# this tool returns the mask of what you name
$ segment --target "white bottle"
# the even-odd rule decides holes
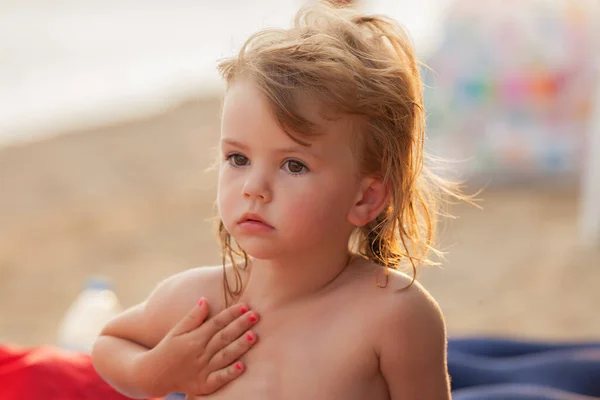
[[[94,344],[102,329],[109,320],[121,312],[122,308],[116,295],[112,290],[111,286],[107,280],[99,277],[92,277],[86,283],[84,288],[77,297],[68,310],[61,323],[58,330],[58,344],[61,348],[78,352],[90,353]]]

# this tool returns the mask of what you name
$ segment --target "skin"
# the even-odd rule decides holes
[[[260,314],[260,322],[252,328],[256,344],[238,359],[246,366],[243,373],[220,389],[202,399],[414,399],[450,399],[446,362],[446,334],[442,315],[435,301],[417,282],[410,286],[410,277],[391,270],[386,288],[375,285],[383,279],[383,268],[356,255],[349,256],[347,243],[352,231],[374,219],[384,208],[389,198],[387,188],[376,178],[360,176],[351,145],[353,123],[347,119],[324,121],[308,104],[304,111],[323,126],[324,133],[307,148],[290,139],[276,121],[266,100],[252,82],[241,80],[229,87],[223,107],[221,141],[222,159],[219,176],[218,202],[220,215],[228,231],[251,257],[248,269],[243,273],[244,289],[238,301]],[[153,349],[203,295],[211,306],[211,316],[224,309],[221,267],[202,267],[174,276],[160,286],[145,304],[144,310],[113,325],[112,332]],[[249,212],[256,214],[270,226],[259,231],[240,223],[242,216]],[[104,375],[112,375],[108,366]]]

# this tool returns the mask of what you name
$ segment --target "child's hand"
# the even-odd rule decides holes
[[[258,314],[242,304],[231,306],[205,322],[209,309],[206,300],[202,300],[166,335],[158,345],[140,357],[138,364],[139,377],[142,381],[146,380],[149,391],[153,397],[162,397],[172,392],[178,392],[194,395],[204,395],[212,393],[239,376],[244,370],[245,366],[238,359],[256,343],[257,335],[248,329],[258,321]]]

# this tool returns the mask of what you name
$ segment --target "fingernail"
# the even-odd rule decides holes
[[[256,316],[254,314],[250,314],[248,318],[249,318],[250,322],[256,322],[257,320]]]
[[[245,306],[241,306],[240,310],[242,314],[245,314],[248,310]]]
[[[243,369],[243,365],[239,362],[237,364],[236,362],[235,368],[239,370],[242,370]]]
[[[204,298],[201,298],[198,303],[198,306],[202,306],[205,300]]]
[[[252,340],[253,342],[254,338],[251,332],[248,332],[246,335],[247,340],[251,342]]]

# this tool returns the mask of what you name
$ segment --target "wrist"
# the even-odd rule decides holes
[[[160,369],[160,362],[156,362],[154,349],[150,349],[135,355],[133,362],[133,369],[139,388],[144,394],[146,397],[155,398],[161,398],[169,394],[169,391],[165,389],[164,380],[161,376]]]

